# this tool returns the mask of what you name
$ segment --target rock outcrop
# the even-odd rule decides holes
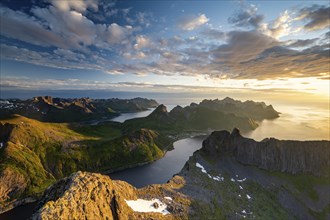
[[[62,219],[127,219],[131,212],[123,199],[137,199],[135,188],[124,182],[120,181],[112,182],[108,176],[97,174],[78,172],[67,178],[61,180],[45,191],[45,195],[40,203],[41,209],[34,215],[32,219],[55,219],[59,217]]]
[[[329,176],[330,164],[330,141],[302,141],[280,140],[271,138],[258,142],[252,139],[242,137],[238,129],[234,129],[231,134],[227,131],[215,131],[204,141],[202,150],[209,155],[223,156],[228,155],[233,156],[238,161],[243,164],[250,165],[254,165],[267,170],[276,171],[287,172],[292,174],[305,173],[318,176]]]
[[[59,181],[51,187],[46,190],[44,196],[40,202],[38,210],[32,217],[33,220],[62,219],[112,219],[116,220],[137,219],[180,219],[179,214],[174,211],[181,205],[175,202],[162,197],[158,197],[162,203],[167,204],[174,213],[165,215],[155,212],[135,212],[128,205],[126,200],[137,200],[138,198],[157,197],[156,193],[148,194],[157,188],[157,186],[152,187],[148,187],[148,192],[144,189],[138,189],[125,182],[112,180],[107,176],[95,173],[81,172],[77,172],[66,178]]]

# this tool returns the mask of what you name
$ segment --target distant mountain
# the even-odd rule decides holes
[[[135,112],[146,110],[149,108],[154,108],[158,106],[158,104],[155,100],[142,98],[126,99],[99,99],[81,98],[77,99],[59,98],[54,98],[50,96],[40,96],[24,101],[16,99],[0,100],[0,117],[5,118],[15,114],[19,114],[29,118],[36,119],[40,121],[51,122],[75,122],[96,119],[100,119],[104,117],[111,118],[120,115],[120,113]]]
[[[189,106],[184,107],[176,106],[169,113],[164,105],[159,105],[148,117],[133,119],[125,121],[123,125],[126,130],[133,130],[137,128],[148,128],[160,131],[161,132],[165,131],[166,132],[177,130],[181,132],[186,131],[208,131],[222,129],[232,130],[236,126],[245,131],[254,130],[259,124],[251,118],[252,114],[247,113],[243,115],[243,106],[249,105],[251,110],[254,107],[260,111],[259,119],[266,119],[263,117],[271,118],[270,114],[267,113],[269,108],[267,107],[259,109],[260,103],[255,103],[231,105],[230,109],[222,109],[223,103],[216,100],[205,100],[199,104],[193,103]],[[278,113],[273,109],[273,117],[278,117]],[[239,103],[239,101],[233,101]]]
[[[33,219],[75,218],[79,219],[92,218],[125,219],[256,219],[329,219],[330,189],[329,173],[320,172],[330,168],[329,159],[330,141],[282,141],[274,139],[269,139],[259,142],[241,136],[238,129],[234,129],[232,133],[225,131],[215,131],[203,143],[203,148],[190,157],[182,170],[165,184],[156,184],[137,189],[122,181],[113,181],[109,177],[91,173],[81,172],[76,173],[65,179],[61,180],[46,191],[38,207],[38,211],[34,214]]]
[[[248,117],[255,120],[272,119],[279,117],[279,112],[275,111],[272,105],[268,105],[268,107],[264,102],[260,102],[248,101],[243,102],[227,97],[222,100],[214,99],[216,100],[203,100],[199,105],[199,106],[204,107],[215,110],[224,112],[225,113],[232,113],[238,116]]]

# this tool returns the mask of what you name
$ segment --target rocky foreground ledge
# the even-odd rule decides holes
[[[259,142],[242,137],[236,128],[232,133],[225,131],[214,132],[204,141],[202,149],[194,153],[181,171],[165,184],[157,184],[138,189],[122,181],[111,180],[108,176],[85,172],[77,172],[66,178],[59,181],[47,189],[32,219],[113,219],[117,220],[136,219],[305,219],[330,219],[330,181],[324,170],[329,170],[329,141],[285,141],[270,139]]]
[[[180,183],[179,179],[175,179],[166,185],[155,185],[141,189],[137,189],[124,181],[111,180],[108,176],[95,173],[83,172],[79,171],[66,178],[59,181],[49,188],[48,188],[39,204],[39,209],[31,218],[35,220],[40,219],[46,220],[57,219],[113,219],[117,220],[122,219],[182,219],[187,211],[188,200],[178,194],[173,196],[173,194],[167,190],[171,187],[179,187]]]

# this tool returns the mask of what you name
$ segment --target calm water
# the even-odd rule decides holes
[[[173,175],[177,173],[181,170],[185,163],[194,152],[202,147],[203,137],[195,137],[191,138],[188,138],[177,141],[173,144],[175,149],[167,152],[165,156],[161,159],[153,163],[142,166],[121,171],[108,175],[113,179],[126,181],[136,187],[142,187],[151,184],[164,183],[168,181]]]
[[[110,120],[112,121],[121,122],[121,123],[129,119],[135,118],[139,118],[148,116],[155,108],[152,108],[148,109],[149,110],[133,113],[123,113],[119,116],[112,119]]]
[[[265,120],[259,123],[261,125],[255,130],[242,135],[246,137],[252,138],[259,141],[265,138],[270,137],[274,137],[278,139],[303,140],[330,140],[330,130],[329,128],[330,124],[329,109],[319,108],[313,108],[306,106],[294,106],[280,105],[275,107],[276,110],[282,113],[279,118],[272,120]]]

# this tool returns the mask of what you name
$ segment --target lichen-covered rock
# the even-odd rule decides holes
[[[40,203],[41,207],[33,217],[33,219],[127,219],[129,214],[131,211],[125,203],[124,199],[136,199],[135,188],[124,182],[120,181],[111,181],[109,177],[99,174],[83,172],[77,172],[69,177],[59,181],[45,192],[45,195]]]
[[[218,156],[231,155],[235,157],[240,163],[248,165],[254,165],[267,170],[286,172],[294,174],[303,173],[319,176],[329,176],[330,162],[330,141],[303,141],[279,140],[272,138],[259,142],[252,139],[242,137],[238,129],[234,129],[231,134],[227,131],[215,131],[204,141],[202,150],[209,155]]]
[[[16,198],[24,192],[27,186],[27,182],[25,176],[11,168],[7,167],[0,171],[0,213],[1,213],[9,209],[13,206],[14,206],[16,201],[18,201],[13,198],[17,197]]]
[[[167,201],[163,197],[163,192],[156,186],[150,186],[147,190],[143,189],[139,190],[127,183],[122,181],[113,181],[107,176],[95,173],[81,172],[73,173],[70,177],[60,180],[51,187],[47,189],[42,199],[39,204],[39,208],[32,218],[33,220],[68,219],[113,219],[117,220],[136,219],[180,219],[178,216],[182,215],[184,208],[181,208],[182,213],[175,212],[172,214],[163,215],[162,213],[145,212],[134,212],[127,204],[125,200],[136,200],[140,198],[148,199],[148,196],[152,198],[157,198],[174,206],[173,210],[178,209],[176,206],[183,206],[181,203],[177,205],[172,201]]]

